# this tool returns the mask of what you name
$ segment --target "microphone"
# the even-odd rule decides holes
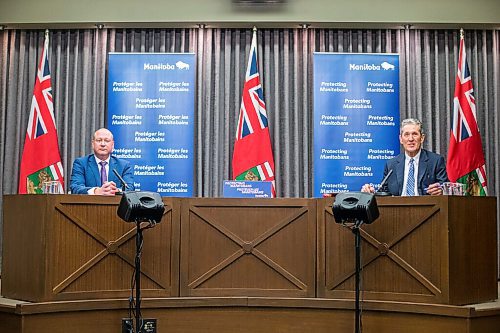
[[[121,183],[121,188],[123,192],[128,188],[129,188],[128,184],[125,181],[121,176],[116,170],[117,169],[114,169],[112,170],[114,174],[115,174],[120,181]]]
[[[379,192],[385,185],[388,179],[391,175],[393,173],[393,169],[390,169],[387,174],[383,179],[380,184],[379,188],[375,193],[375,195],[380,196],[387,196],[392,195],[388,192]]]

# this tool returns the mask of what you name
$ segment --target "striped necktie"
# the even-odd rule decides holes
[[[415,177],[414,172],[415,174],[414,165],[414,160],[412,157],[409,162],[409,169],[407,181],[406,192],[407,196],[414,196],[415,194],[414,190],[415,184]]]

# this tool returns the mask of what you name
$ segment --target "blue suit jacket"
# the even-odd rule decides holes
[[[417,185],[419,195],[427,195],[425,190],[429,185],[437,182],[441,183],[449,181],[448,180],[445,161],[442,156],[424,149],[421,150],[418,168]],[[401,196],[403,189],[405,161],[405,154],[403,153],[387,161],[384,171],[384,179],[390,170],[394,170],[388,179],[385,186],[380,191],[389,192],[395,196]]]
[[[72,194],[87,194],[89,189],[101,186],[100,173],[93,153],[76,159],[73,164],[70,182],[70,189]],[[116,176],[112,170],[116,170],[125,181],[129,187],[127,190],[134,190],[133,175],[132,165],[127,161],[110,156],[108,180],[116,183],[117,187],[121,188],[121,181]]]

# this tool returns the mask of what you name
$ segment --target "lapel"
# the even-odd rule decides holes
[[[401,195],[403,190],[404,177],[405,159],[405,154],[403,153],[398,156],[396,163],[397,162],[396,166],[395,167],[397,178],[399,193],[399,195]]]
[[[89,154],[88,164],[90,168],[91,173],[94,179],[96,186],[101,186],[100,182],[101,183],[99,171],[95,158],[95,155],[91,154],[90,156]]]
[[[117,179],[113,171],[115,169],[117,169],[117,164],[115,159],[111,155],[109,162],[109,169],[108,180],[111,181],[116,182],[114,183],[118,186],[116,187],[120,187],[120,183],[119,179]]]
[[[423,180],[427,170],[428,162],[429,158],[427,152],[423,149],[421,149],[418,171],[417,183],[417,187],[420,191],[421,186],[419,185],[423,184]],[[418,194],[422,195],[422,192]]]

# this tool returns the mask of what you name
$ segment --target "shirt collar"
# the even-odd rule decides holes
[[[96,159],[96,164],[100,165],[99,164],[102,160],[101,160],[95,155],[94,154],[95,161]],[[107,163],[108,166],[110,161],[110,156],[107,156],[109,157],[105,160],[104,161],[108,162]]]
[[[420,149],[419,151],[413,158],[415,164],[418,165],[419,160],[421,153],[422,150]],[[405,164],[408,164],[410,160],[413,157],[410,157],[405,151]]]

